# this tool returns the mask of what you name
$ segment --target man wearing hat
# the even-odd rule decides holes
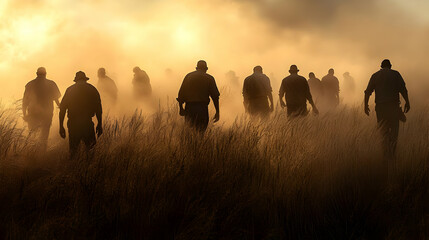
[[[280,103],[282,107],[287,107],[287,113],[288,117],[300,116],[304,116],[308,114],[307,107],[307,100],[311,105],[314,113],[318,115],[318,110],[313,101],[312,97],[307,80],[303,77],[297,74],[299,71],[296,65],[291,65],[289,72],[290,74],[289,76],[283,79],[281,85],[279,93]],[[285,95],[286,105],[283,100],[283,96]]]
[[[208,69],[206,62],[201,59],[197,64],[196,71],[187,74],[183,81],[179,91],[177,100],[179,103],[180,111],[180,115],[185,116],[185,121],[191,126],[203,132],[205,131],[208,125],[209,119],[208,106],[211,98],[214,104],[216,111],[214,118],[214,122],[218,122],[220,117],[219,108],[219,98],[220,94],[217,87],[214,77],[206,73]],[[184,102],[186,104],[184,109],[183,106]]]
[[[269,114],[269,112],[273,110],[273,101],[272,90],[269,78],[264,74],[261,66],[256,66],[253,70],[253,74],[249,76],[244,80],[243,87],[243,93],[245,109],[248,114],[265,116]],[[269,106],[268,100],[271,102]]]
[[[328,70],[328,74],[322,78],[321,83],[322,83],[323,91],[323,96],[327,106],[331,107],[335,107],[339,105],[339,90],[340,92],[339,86],[339,82],[338,78],[334,76],[334,68],[333,70],[332,68]]]
[[[97,135],[99,136],[103,133],[102,122],[102,108],[100,95],[96,88],[87,82],[88,79],[83,71],[77,72],[74,80],[75,84],[69,87],[66,91],[60,105],[60,112],[59,116],[60,122],[60,137],[65,138],[66,136],[63,124],[66,112],[67,111],[68,120],[67,124],[69,135],[69,146],[71,155],[74,156],[79,146],[81,141],[83,141],[87,150],[93,147],[96,143],[96,139],[94,129],[94,124],[92,121],[92,117],[96,115],[98,123],[96,130]]]
[[[54,109],[53,102],[55,101],[58,107],[61,94],[55,82],[46,78],[47,73],[45,67],[39,67],[36,73],[37,77],[26,85],[22,103],[23,117],[27,123],[31,134],[35,133],[40,130],[40,143],[43,150],[46,150]]]
[[[364,103],[365,109],[364,107],[365,114],[369,115],[370,111],[368,103],[370,95],[375,91],[375,101],[376,105],[375,108],[377,119],[383,138],[385,154],[389,157],[393,157],[396,149],[399,129],[399,121],[405,121],[406,119],[404,113],[407,113],[410,109],[410,102],[409,102],[407,89],[404,81],[400,73],[391,69],[391,65],[390,60],[386,59],[381,62],[381,70],[373,74],[365,91]],[[400,106],[400,99],[399,94],[401,94],[405,101],[405,105],[403,112]]]

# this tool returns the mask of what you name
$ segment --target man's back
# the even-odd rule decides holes
[[[179,102],[204,102],[209,103],[209,97],[218,98],[220,94],[216,85],[215,79],[210,75],[202,71],[197,70],[188,74],[184,79],[178,94],[178,98]]]
[[[57,86],[55,82],[51,80],[45,79],[40,79],[36,78],[28,83],[25,87],[23,102],[24,105],[28,106],[28,110],[29,114],[38,114],[53,115],[53,101],[59,98],[61,95]]]
[[[272,91],[272,90],[269,78],[264,74],[262,73],[254,73],[246,78],[244,81],[243,88],[243,96],[246,98],[254,98],[267,97]]]
[[[103,77],[100,77],[97,85],[99,92],[103,93],[108,94],[110,98],[116,99],[117,95],[117,91],[118,91],[115,83],[114,80],[107,76]]]
[[[405,85],[405,83],[400,73],[394,70],[386,68],[384,68],[373,74],[371,78],[367,88],[365,92],[370,95],[374,90],[376,94],[375,101],[377,104],[384,103],[400,103],[399,93],[407,92]]]
[[[339,90],[339,82],[337,78],[333,75],[328,74],[322,78],[322,83],[324,91],[324,93],[331,95],[333,95],[338,94]]]
[[[282,93],[285,93],[286,100],[286,104],[289,106],[299,106],[306,105],[306,103],[307,99],[311,98],[310,89],[309,91],[309,86],[306,79],[303,77],[299,75],[295,74],[291,74],[291,75],[283,79],[280,90],[280,96],[282,96]]]
[[[314,94],[320,94],[322,90],[322,86],[321,81],[317,78],[310,78],[308,81],[308,82],[310,89],[311,93]]]
[[[67,89],[61,102],[60,108],[63,110],[68,110],[68,119],[79,119],[86,120],[90,119],[98,112],[102,111],[100,95],[95,87],[85,82],[77,82],[71,86]]]

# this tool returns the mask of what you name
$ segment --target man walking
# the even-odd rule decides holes
[[[322,84],[320,80],[321,79],[316,78],[315,74],[312,72],[310,72],[308,82],[311,94],[315,103],[319,101],[323,93]]]
[[[291,65],[289,72],[290,74],[289,76],[283,79],[281,85],[279,93],[280,103],[282,107],[287,107],[287,113],[288,117],[303,116],[307,115],[307,100],[311,105],[314,113],[318,115],[318,110],[315,104],[314,104],[307,80],[303,77],[297,74],[299,71],[296,65]],[[287,103],[285,104],[283,100],[284,95]]]
[[[149,76],[146,72],[138,67],[134,67],[133,72],[134,72],[134,76],[132,81],[133,85],[134,93],[135,98],[139,100],[143,100],[150,96],[152,93],[152,89]]]
[[[322,78],[321,83],[322,81],[324,101],[325,100],[326,101],[326,105],[330,107],[335,107],[339,105],[339,83],[338,79],[334,75],[334,69],[330,68],[332,69],[329,69],[328,74]]]
[[[96,130],[97,135],[99,136],[103,133],[102,122],[102,107],[99,93],[95,87],[87,83],[88,79],[83,71],[77,72],[74,80],[75,84],[69,87],[66,91],[60,105],[60,112],[59,116],[60,124],[60,135],[63,139],[66,136],[63,124],[66,112],[68,113],[68,120],[67,124],[69,135],[69,145],[71,156],[75,156],[81,141],[83,141],[87,150],[91,149],[96,143],[96,139],[94,129],[94,124],[92,121],[92,117],[96,115],[98,123]]]
[[[38,68],[36,73],[37,77],[26,85],[22,104],[23,118],[28,124],[30,134],[34,134],[40,130],[40,143],[42,150],[46,150],[51,125],[52,121],[54,108],[53,104],[54,100],[59,107],[59,99],[61,96],[60,92],[55,82],[46,78],[47,73],[44,67]]]
[[[243,91],[244,103],[245,109],[249,114],[254,115],[266,116],[274,109],[272,91],[270,80],[264,73],[263,75],[263,70],[261,66],[256,66],[253,70],[254,73],[245,79],[243,85]],[[269,99],[270,105],[268,102]]]
[[[410,104],[408,96],[408,92],[403,79],[400,73],[391,69],[391,65],[390,60],[386,59],[381,62],[381,70],[373,74],[365,91],[364,104],[365,102],[365,114],[369,115],[370,111],[368,103],[371,94],[375,90],[375,101],[376,105],[375,108],[377,119],[383,138],[383,146],[386,157],[393,157],[395,153],[397,143],[399,128],[399,121],[405,121],[406,119],[404,113],[407,113],[410,109]],[[401,94],[405,101],[404,111],[403,112],[400,106],[400,100],[399,93]]]
[[[105,68],[100,68],[98,71],[98,82],[97,87],[101,95],[102,100],[103,98],[103,103],[109,106],[113,106],[116,104],[118,91],[117,87],[113,79],[112,79],[106,75],[106,71]]]
[[[185,117],[185,121],[191,126],[202,132],[206,130],[209,120],[208,106],[211,98],[214,104],[216,111],[214,118],[214,122],[218,122],[220,117],[219,108],[219,98],[220,94],[217,87],[214,77],[206,73],[208,69],[206,61],[200,60],[197,64],[196,71],[190,73],[185,76],[179,91],[177,100],[179,103],[180,111],[180,115]],[[182,107],[185,102],[185,108]]]

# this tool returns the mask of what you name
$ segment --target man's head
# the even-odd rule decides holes
[[[350,73],[348,72],[346,72],[342,75],[345,77],[349,77],[350,75]]]
[[[309,73],[309,78],[315,78],[315,74],[312,72]]]
[[[253,70],[255,74],[256,73],[263,73],[263,70],[261,66],[255,66]]]
[[[330,75],[334,75],[334,69],[332,68],[328,70],[328,74]]]
[[[39,77],[46,77],[46,75],[47,73],[45,68],[43,67],[39,67],[36,72],[36,75]]]
[[[381,68],[385,69],[383,68],[391,69],[392,66],[390,60],[386,59],[384,60],[383,60],[381,64]]]
[[[133,68],[133,72],[136,74],[140,72],[142,70],[137,66]]]
[[[296,65],[291,65],[290,68],[289,73],[294,74],[298,73],[299,71],[299,70]]]
[[[105,77],[106,76],[106,72],[105,68],[99,68],[98,71],[98,77]]]
[[[74,81],[76,82],[83,81],[85,81],[85,83],[88,79],[89,81],[89,79],[83,71],[79,71],[77,72],[76,73]]]
[[[198,61],[197,65],[196,70],[205,71],[209,70],[208,69],[207,64],[204,60],[199,60],[201,61]]]

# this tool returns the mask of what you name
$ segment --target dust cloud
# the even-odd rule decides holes
[[[382,59],[389,58],[393,64],[393,68],[400,71],[408,84],[412,102],[429,88],[427,78],[426,56],[429,51],[429,42],[428,20],[420,9],[427,8],[429,4],[420,0],[407,1],[406,5],[397,0],[327,0],[323,1],[313,0],[222,0],[206,1],[186,0],[182,1],[164,0],[160,1],[150,0],[146,1],[128,0],[121,1],[103,0],[58,1],[54,0],[26,0],[20,1],[6,0],[0,2],[0,80],[2,85],[0,92],[2,103],[8,104],[21,98],[26,82],[34,78],[37,67],[42,66],[46,67],[49,79],[56,81],[62,93],[72,84],[75,72],[82,70],[88,75],[92,84],[97,85],[97,68],[105,67],[108,75],[118,84],[120,108],[131,110],[137,106],[130,97],[133,66],[138,66],[146,71],[150,77],[155,97],[151,108],[173,103],[184,75],[194,69],[197,60],[203,59],[208,62],[209,72],[217,79],[218,85],[222,90],[221,109],[224,118],[230,111],[235,114],[242,112],[240,87],[244,78],[252,73],[254,65],[261,65],[267,75],[271,77],[274,95],[278,92],[281,79],[287,75],[289,66],[294,63],[301,69],[300,74],[307,77],[309,72],[315,72],[317,77],[322,78],[332,66],[342,84],[342,74],[348,70],[356,81],[356,93],[353,98],[346,94],[342,96],[344,102],[360,104],[363,90],[371,74],[378,70]],[[232,69],[239,78],[239,85],[234,87],[230,84],[225,74]]]

